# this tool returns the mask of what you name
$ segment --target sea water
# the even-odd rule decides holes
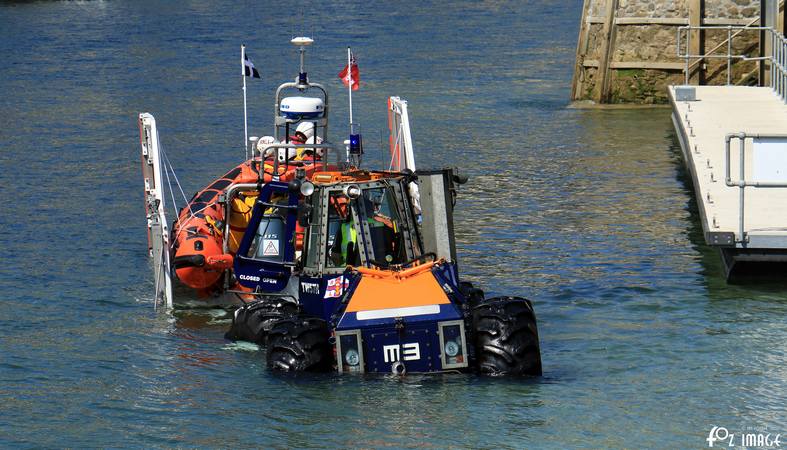
[[[5,200],[0,229],[0,447],[309,447],[700,448],[718,426],[732,433],[786,433],[787,371],[785,363],[787,293],[785,284],[726,285],[717,253],[706,245],[667,109],[616,111],[575,110],[567,107],[582,2],[516,1],[283,3],[279,2],[5,2],[0,5],[0,184]],[[147,254],[137,118],[139,111],[155,114],[165,150],[188,197],[244,158],[240,50],[242,42],[263,78],[248,81],[250,135],[271,134],[275,86],[296,76],[298,59],[288,39],[301,33],[316,38],[305,63],[310,77],[331,89],[331,139],[341,142],[348,132],[348,101],[337,75],[345,63],[348,44],[357,56],[362,84],[353,96],[355,118],[362,124],[369,167],[383,165],[387,137],[386,98],[396,94],[408,100],[417,163],[420,168],[456,166],[471,179],[459,192],[455,222],[461,275],[493,295],[522,295],[535,301],[545,376],[535,379],[491,378],[468,375],[406,376],[283,376],[266,370],[263,351],[223,339],[229,320],[209,310],[153,311],[153,279]]]

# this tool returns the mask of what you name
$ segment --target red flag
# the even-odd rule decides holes
[[[352,84],[352,91],[358,90],[360,86],[360,82],[359,69],[354,55],[351,55],[349,69],[348,71],[348,66],[345,66],[343,70],[339,73],[339,77],[342,81],[345,86]]]

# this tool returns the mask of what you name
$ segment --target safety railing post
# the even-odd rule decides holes
[[[739,226],[740,243],[745,243],[746,239],[744,233],[744,215],[745,211],[744,206],[744,195],[746,183],[745,178],[744,153],[745,149],[745,136],[741,135],[739,139],[740,143],[740,151],[739,161],[740,165],[739,194],[739,213],[740,217]]]
[[[689,85],[689,74],[690,52],[691,44],[690,46],[691,36],[691,26],[688,26],[686,34],[686,51],[685,74],[685,85]]]
[[[774,65],[775,67],[774,74],[777,78],[777,83],[776,87],[779,94],[783,97],[782,92],[782,74],[783,76],[784,45],[780,35],[774,31],[774,38],[775,42],[778,46],[775,49],[776,55]]]
[[[778,77],[779,84],[778,85],[778,93],[783,101],[785,98],[785,73],[784,69],[785,63],[785,42],[784,38],[779,34],[777,40],[779,44],[778,51],[778,59],[777,63]]]
[[[782,48],[780,40],[776,33],[772,33],[772,39],[773,43],[772,50],[772,74],[773,88],[776,93],[780,96],[781,88],[781,68],[780,70],[782,52],[781,51]]]
[[[779,96],[781,92],[781,68],[780,70],[782,54],[781,50],[782,48],[780,40],[777,35],[773,32],[772,63],[771,61],[772,70],[773,89]]]
[[[779,48],[780,50],[779,56],[780,55],[778,67],[779,71],[780,89],[780,95],[783,101],[787,102],[787,74],[785,71],[785,60],[787,56],[787,40],[785,40],[784,36],[780,35],[778,37],[780,44]]]
[[[776,86],[775,83],[775,67],[777,60],[774,56],[777,50],[776,43],[776,35],[769,29],[765,31],[769,35],[771,51],[770,58],[770,86],[774,91]]]
[[[772,64],[772,78],[774,78],[774,90],[779,94],[781,86],[781,70],[782,48],[782,44],[780,38],[776,32],[772,32],[773,40],[772,55],[773,53]]]
[[[777,92],[782,99],[784,99],[784,55],[785,57],[784,48],[784,42],[782,37],[778,34],[774,32],[775,40],[778,44],[778,47],[776,47],[776,54],[777,56],[775,65],[774,76],[776,77],[777,85]]]
[[[777,65],[778,75],[778,93],[783,100],[785,97],[785,74],[784,70],[785,60],[785,43],[784,39],[781,35],[777,35],[777,40],[779,44],[778,51],[778,61]]]
[[[683,57],[682,53],[681,52],[681,40],[682,32],[681,34],[682,27],[678,26],[676,30],[676,40],[677,44],[676,53],[677,58],[679,58]]]
[[[731,42],[732,36],[731,31],[732,27],[728,25],[727,28],[728,33],[727,36],[727,85],[731,85],[731,67],[732,53],[731,55],[732,47]]]
[[[776,91],[779,96],[783,98],[784,94],[783,72],[782,68],[784,59],[783,44],[780,39],[775,39],[779,45],[777,49],[775,67],[774,71],[774,75],[776,78]]]

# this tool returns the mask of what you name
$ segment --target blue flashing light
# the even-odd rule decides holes
[[[359,155],[363,154],[362,138],[360,134],[350,134],[350,154]]]

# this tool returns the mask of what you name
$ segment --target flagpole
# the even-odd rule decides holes
[[[243,43],[241,46],[241,65],[242,69],[243,91],[244,122],[244,138],[245,160],[249,160],[248,149],[248,136],[247,113],[247,107],[246,84],[246,77],[245,70],[246,72],[245,59],[245,46]]]
[[[352,98],[352,91],[353,81],[352,77],[351,54],[351,50],[348,45],[347,51],[348,49],[347,56],[348,60],[347,64],[348,70],[348,77],[349,81],[348,85],[349,103],[349,111],[350,133],[352,134],[353,113]]]

